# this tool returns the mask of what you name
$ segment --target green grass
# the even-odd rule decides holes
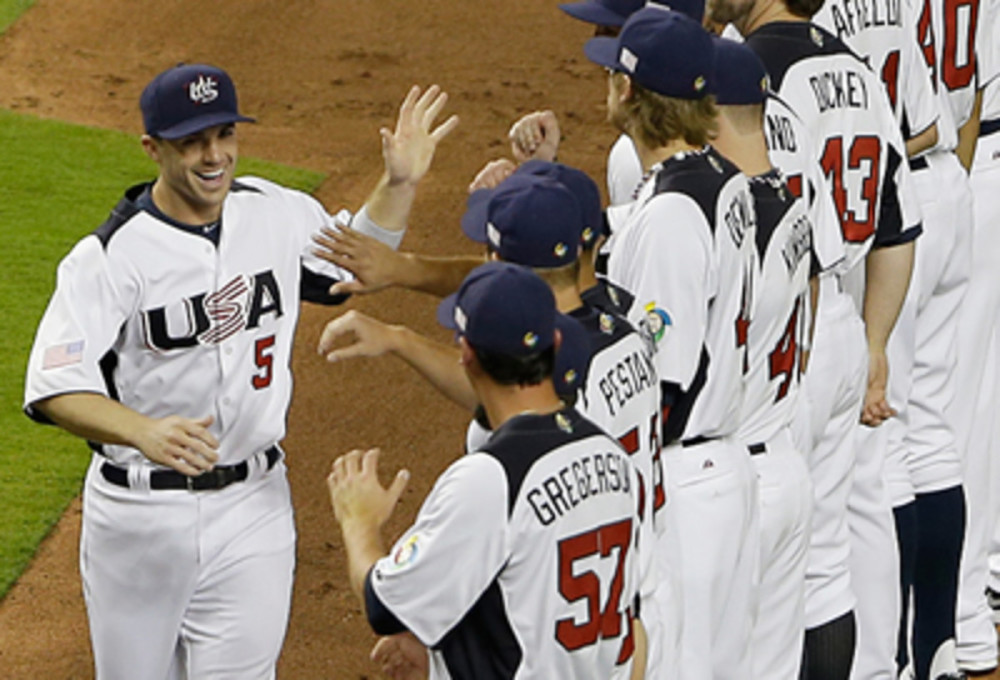
[[[24,12],[34,3],[34,0],[0,0],[0,33],[2,33]]]
[[[74,243],[102,223],[127,186],[153,177],[156,168],[141,151],[136,137],[117,132],[83,127],[0,111],[0,232],[3,236],[3,274],[0,278],[0,431],[4,434],[0,447],[0,598],[27,565],[41,541],[79,490],[89,455],[84,443],[56,429],[34,424],[21,412],[24,370],[36,326],[54,286],[56,265]],[[238,173],[259,175],[311,193],[323,179],[322,174],[241,157]]]

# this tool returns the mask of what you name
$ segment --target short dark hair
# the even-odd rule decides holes
[[[824,0],[785,0],[786,8],[793,14],[801,18],[810,19],[823,7]]]
[[[473,347],[476,358],[480,365],[489,377],[497,383],[503,385],[536,385],[547,379],[551,379],[554,369],[556,351],[554,345],[540,352],[523,357],[515,357]]]

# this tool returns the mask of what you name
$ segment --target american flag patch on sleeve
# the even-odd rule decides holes
[[[74,364],[82,361],[84,344],[84,340],[79,340],[71,342],[52,346],[46,348],[43,356],[42,369],[46,370]]]

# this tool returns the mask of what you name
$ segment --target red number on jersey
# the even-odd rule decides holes
[[[744,268],[740,308],[738,317],[735,322],[736,347],[742,350],[743,357],[742,368],[743,375],[747,373],[749,369],[748,347],[747,347],[752,297],[752,274],[751,270],[752,264]]]
[[[931,0],[924,0],[923,6],[917,28],[917,36],[918,42],[924,57],[925,62],[934,74],[936,74],[936,66],[937,60],[936,55],[935,38],[932,20],[932,15]],[[932,78],[934,88],[936,92],[938,79],[936,75]]]
[[[957,90],[968,86],[972,81],[976,71],[975,40],[978,17],[979,0],[944,0],[944,41],[941,68],[941,80],[949,90]]]
[[[630,606],[620,611],[620,601],[624,585],[624,571],[628,552],[632,538],[632,521],[627,519],[561,540],[558,545],[559,561],[559,592],[569,604],[584,599],[587,605],[587,619],[578,625],[572,617],[556,621],[556,639],[569,652],[594,644],[600,639],[615,639],[622,633],[622,616],[624,616],[627,630],[617,662],[621,664],[630,658],[634,649],[633,628],[633,617]],[[617,560],[605,607],[601,609],[601,585],[599,577],[592,569],[576,574],[573,563],[597,554],[602,558],[610,556],[617,548]]]
[[[886,59],[881,72],[881,77],[885,85],[892,109],[896,112],[898,97],[898,85],[900,54],[899,50],[893,50],[886,55]]]
[[[834,200],[845,241],[863,243],[874,233],[880,163],[881,146],[878,137],[865,135],[853,139],[846,160],[844,154],[842,137],[833,137],[827,140],[821,160],[821,165],[826,176],[830,179]],[[863,217],[848,205],[848,188],[864,204]]]
[[[659,436],[660,423],[658,421],[658,415],[654,414],[651,418],[650,427],[650,448],[652,452],[653,492],[653,510],[654,516],[665,505],[666,499]]]
[[[255,360],[256,366],[262,370],[252,376],[252,384],[254,388],[259,390],[268,387],[271,383],[273,372],[273,356],[267,351],[272,348],[275,343],[275,339],[274,334],[266,337],[258,339],[255,343]]]
[[[775,398],[775,403],[784,398],[787,394],[792,381],[797,378],[796,366],[799,354],[799,347],[797,342],[799,309],[801,304],[801,296],[795,304],[782,336],[779,340],[769,356],[770,376],[772,380],[780,376],[784,376]]]

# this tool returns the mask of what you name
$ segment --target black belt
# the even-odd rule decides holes
[[[909,159],[909,164],[911,171],[923,170],[928,168],[928,163],[925,157],[922,156],[918,157]]]
[[[980,129],[979,136],[980,138],[988,136],[1000,130],[1000,119],[993,119],[995,120],[983,121],[980,124]]]
[[[746,446],[748,450],[751,455],[757,455],[766,453],[767,449],[766,444],[762,443],[757,443]]]
[[[249,464],[244,461],[237,464],[217,466],[197,476],[189,476],[174,470],[155,470],[150,473],[150,488],[158,490],[169,489],[186,489],[192,491],[217,490],[246,479],[249,472]],[[127,469],[119,467],[109,462],[104,462],[100,469],[102,476],[110,483],[127,488],[130,487]],[[271,470],[281,457],[281,451],[277,446],[273,446],[264,451],[267,461],[267,469]]]
[[[681,441],[681,446],[685,448],[696,446],[713,441],[719,438],[715,437],[698,436],[687,439]]]

